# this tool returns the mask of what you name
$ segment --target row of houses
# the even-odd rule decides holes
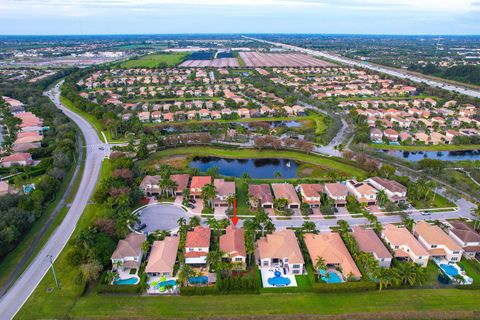
[[[257,109],[240,108],[235,110],[228,108],[224,108],[220,110],[215,110],[203,109],[197,110],[169,112],[153,111],[154,112],[147,111],[139,112],[137,115],[140,121],[145,122],[167,122],[191,120],[219,120],[223,118],[230,117],[235,114],[241,119],[257,117],[270,117],[282,114],[292,117],[297,116],[302,116],[306,115],[305,108],[297,105],[294,106],[272,107],[263,106]],[[131,116],[131,114],[124,114],[123,116],[124,120],[128,120]]]
[[[404,261],[411,261],[425,268],[430,259],[440,259],[453,264],[461,260],[463,254],[469,259],[480,252],[480,235],[463,222],[452,222],[448,234],[439,227],[422,220],[416,224],[412,232],[405,228],[390,224],[385,226],[379,237],[373,230],[360,227],[353,227],[350,233],[356,241],[360,251],[372,254],[378,262],[380,267],[389,268],[393,259]],[[305,262],[299,243],[294,232],[288,229],[274,232],[261,238],[255,243],[254,254],[257,265],[262,269],[280,269],[287,275],[300,275],[306,273]],[[302,236],[313,266],[317,265],[318,259],[322,259],[327,269],[334,269],[341,273],[343,279],[360,279],[362,275],[339,234],[334,232],[322,232],[318,234],[308,233]],[[172,236],[153,243],[145,271],[150,276],[173,277],[179,244],[179,237]],[[115,251],[112,255],[112,264],[116,270],[129,274],[131,269],[138,269],[143,258],[142,245],[146,238],[143,234],[130,233],[125,240],[120,240]],[[198,226],[187,233],[185,245],[185,263],[195,268],[206,268],[211,238],[211,231],[209,227]],[[247,255],[245,246],[243,229],[229,226],[219,240],[219,249],[224,253],[223,260],[236,264],[238,269],[245,269]]]

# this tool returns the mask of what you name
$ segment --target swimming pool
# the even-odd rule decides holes
[[[175,286],[176,284],[176,280],[172,280],[174,279],[170,280],[164,281],[158,283],[158,284],[155,285],[156,288],[159,288],[164,287],[168,285]]]
[[[289,278],[283,277],[282,277],[280,272],[276,270],[274,274],[275,276],[271,278],[268,278],[267,282],[272,286],[289,286],[291,282]]]
[[[122,279],[118,278],[114,280],[114,285],[133,285],[137,284],[138,281],[139,283],[139,279],[135,277],[130,277],[132,278]]]
[[[454,267],[456,266],[445,264],[440,264],[440,268],[448,275],[452,277],[458,276],[459,274],[458,270]]]
[[[339,275],[338,273],[331,271],[325,272],[324,270],[320,270],[321,279],[327,283],[342,283],[343,281],[343,280]]]
[[[189,278],[189,283],[192,284],[207,284],[208,282],[208,277],[206,276],[199,276],[197,277],[193,277]]]

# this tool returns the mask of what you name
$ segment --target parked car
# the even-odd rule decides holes
[[[195,209],[195,206],[193,204],[189,204],[188,207],[191,209]]]
[[[136,229],[138,231],[140,231],[146,228],[148,226],[144,223],[140,224]]]
[[[190,199],[189,202],[193,204],[197,203],[196,202],[196,200],[194,199]]]

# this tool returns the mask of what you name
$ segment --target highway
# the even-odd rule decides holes
[[[84,210],[97,183],[103,159],[109,154],[110,147],[102,142],[93,127],[83,118],[69,110],[61,104],[59,99],[61,82],[49,91],[45,93],[55,104],[60,109],[72,120],[76,123],[82,132],[85,139],[86,151],[86,160],[82,178],[75,198],[71,204],[70,208],[63,221],[25,271],[17,280],[14,284],[0,300],[0,319],[12,319],[24,304],[40,282],[44,276],[50,269],[50,262],[48,257],[51,256],[54,261],[57,258],[71,236],[75,228],[80,217]]]
[[[398,70],[371,64],[367,62],[355,60],[332,54],[320,51],[303,48],[286,44],[273,42],[255,38],[243,36],[244,38],[265,43],[284,48],[289,50],[301,52],[309,55],[327,59],[348,65],[363,68],[382,73],[404,79],[410,80],[416,83],[424,83],[430,86],[439,88],[453,92],[457,92],[471,97],[480,98],[480,91],[450,84],[449,83],[430,79],[423,77],[414,75]]]

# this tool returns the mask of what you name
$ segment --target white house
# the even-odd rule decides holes
[[[209,227],[196,226],[193,231],[188,231],[185,244],[185,263],[193,266],[206,267],[206,259],[209,251],[210,241],[210,237],[211,233]]]

